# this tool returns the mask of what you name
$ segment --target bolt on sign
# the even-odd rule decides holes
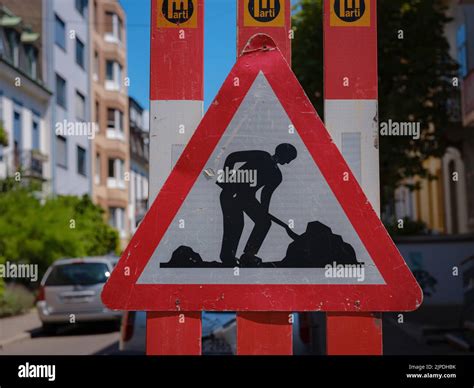
[[[129,310],[172,311],[226,310],[231,311],[404,311],[416,309],[422,302],[421,290],[282,54],[269,36],[260,33],[250,40],[189,142],[121,258],[102,294],[103,302],[111,308]]]
[[[244,27],[281,27],[285,25],[285,0],[248,0],[245,2],[244,17]]]
[[[157,27],[173,28],[197,28],[198,12],[198,8],[194,0],[153,0],[158,2],[158,10],[159,8]]]
[[[330,26],[337,27],[369,27],[371,18],[370,17],[370,0],[330,0]]]

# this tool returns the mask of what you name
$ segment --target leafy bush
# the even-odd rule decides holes
[[[117,254],[119,247],[119,239],[117,231],[108,225],[104,220],[104,211],[100,207],[93,204],[89,197],[60,196],[47,199],[43,203],[38,200],[31,188],[4,182],[0,182],[0,187],[6,190],[0,194],[0,263],[5,261],[18,262],[38,265],[40,275],[56,260],[63,257],[73,257],[103,255],[113,252]]]
[[[15,315],[22,314],[28,311],[33,307],[35,298],[33,294],[25,287],[21,285],[15,284],[17,285],[9,285],[4,288],[3,296],[0,296],[0,318]]]
[[[4,146],[8,146],[9,141],[8,140],[8,136],[5,130],[4,131],[4,126],[2,121],[0,119],[0,145]]]
[[[0,280],[0,299],[1,301],[4,295],[5,287],[4,281],[1,277]]]

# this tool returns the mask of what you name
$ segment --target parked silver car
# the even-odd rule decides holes
[[[117,262],[117,258],[113,256],[102,256],[59,260],[49,267],[42,280],[37,300],[37,308],[44,331],[53,332],[59,325],[71,323],[72,319],[77,323],[95,321],[119,321],[123,313],[106,309],[101,300],[102,289]]]

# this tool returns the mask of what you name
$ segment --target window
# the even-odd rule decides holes
[[[115,178],[115,159],[109,159],[108,162],[108,177],[111,178]]]
[[[142,113],[136,109],[134,108],[130,108],[130,122],[136,127],[140,129],[144,128],[143,127],[142,117]]]
[[[122,66],[118,62],[111,60],[106,60],[106,81],[105,86],[107,90],[121,90],[122,78]]]
[[[35,47],[31,45],[26,45],[25,48],[26,70],[26,71],[33,79],[37,79],[37,75],[38,53]]]
[[[100,80],[99,79],[99,55],[97,51],[94,52],[93,72],[93,79],[96,81]]]
[[[121,238],[125,237],[125,233],[124,218],[125,210],[122,208],[116,207],[112,207],[110,208],[109,209],[109,225],[115,228],[119,231],[120,235]]]
[[[107,127],[113,129],[115,129],[115,109],[113,109],[109,108],[108,110],[107,108]]]
[[[136,122],[135,120],[135,122],[138,128],[141,129],[143,128],[142,118],[141,114],[137,112]]]
[[[106,12],[105,17],[105,39],[106,41],[115,43],[122,42],[122,37],[123,25],[122,21],[118,15],[112,12]]]
[[[118,63],[116,61],[115,68],[115,80],[117,87],[118,90],[121,90],[122,78],[122,70],[123,70],[122,66]]]
[[[133,108],[131,106],[130,111],[130,121],[134,123],[136,123],[136,121],[137,111]]]
[[[123,125],[124,123],[123,114],[120,110],[112,108],[107,108],[107,138],[114,139],[119,139],[124,140],[124,130]]]
[[[86,176],[86,150],[80,146],[77,146],[77,173],[81,175]]]
[[[136,197],[138,200],[141,199],[142,195],[141,194],[141,178],[139,173],[137,173],[135,177],[135,184],[136,188],[135,189],[135,193]]]
[[[143,187],[142,186],[143,198],[145,200],[147,200],[148,196],[148,183],[147,176],[144,176],[142,181]]]
[[[96,100],[95,105],[95,121],[97,124],[97,128],[100,129],[100,105],[98,100]]]
[[[35,150],[39,150],[40,148],[40,134],[39,121],[37,117],[33,117],[32,126],[32,149]]]
[[[87,262],[79,262],[81,263],[63,264],[54,266],[46,280],[45,285],[48,286],[89,286],[106,283],[110,275],[109,267],[105,263]]]
[[[75,106],[76,112],[76,117],[78,120],[85,121],[86,113],[86,107],[85,98],[80,92],[76,91],[76,108]]]
[[[449,189],[449,195],[451,211],[452,223],[451,221],[452,229],[451,233],[456,234],[460,233],[459,232],[459,222],[458,203],[457,199],[458,199],[457,185],[455,181],[450,180]],[[456,168],[456,162],[453,160],[451,160],[448,165],[449,176],[452,177],[459,169]]]
[[[64,21],[57,15],[55,15],[55,43],[60,47],[65,50],[66,50],[66,29]]]
[[[122,34],[123,28],[122,21],[118,16],[117,18],[118,22],[117,23],[117,36],[119,41],[122,42],[123,40]]]
[[[75,0],[75,7],[78,12],[83,16],[84,16],[88,1],[86,0]]]
[[[118,188],[123,189],[125,188],[124,173],[124,161],[120,159],[108,158],[108,173],[107,188]]]
[[[114,13],[110,12],[106,12],[105,15],[105,30],[106,34],[108,34],[112,35],[113,33],[113,27]]]
[[[56,103],[60,106],[66,109],[67,102],[66,95],[66,82],[62,77],[57,74],[56,75]]]
[[[96,153],[95,164],[95,184],[99,185],[101,182],[101,157],[99,153]]]
[[[21,162],[22,140],[22,124],[21,113],[15,109],[13,119],[13,134],[14,140],[13,138],[14,156],[14,164],[17,169],[20,166]],[[17,108],[20,109],[22,108]]]
[[[14,66],[18,67],[19,65],[19,35],[15,30],[11,29],[7,29],[6,32],[8,44],[8,52],[7,56],[10,61]]]
[[[84,65],[85,61],[84,56],[85,53],[84,46],[83,42],[78,38],[76,36],[76,62],[80,67],[84,69]]]
[[[67,168],[67,142],[65,137],[61,136],[56,136],[56,164],[61,167],[66,168]]]
[[[106,62],[106,79],[109,81],[113,81],[114,79],[114,61],[108,60]]]

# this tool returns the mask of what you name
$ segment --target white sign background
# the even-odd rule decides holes
[[[261,150],[273,154],[278,144],[289,143],[297,148],[298,157],[288,165],[279,166],[284,180],[272,195],[269,212],[285,222],[294,221],[294,233],[303,234],[309,222],[319,221],[328,226],[354,248],[358,262],[365,263],[365,278],[362,283],[353,278],[326,278],[324,268],[240,268],[238,272],[231,268],[160,268],[158,264],[169,261],[174,250],[182,245],[188,246],[201,255],[203,261],[219,261],[222,237],[223,223],[219,197],[221,190],[215,183],[215,179],[209,179],[203,172],[197,180],[138,280],[138,284],[360,284],[386,284],[322,175],[296,130],[291,130],[292,124],[264,75],[260,72],[204,168],[216,171],[223,168],[226,157],[234,151]],[[273,224],[258,254],[265,261],[279,261],[285,256],[288,245],[293,241],[281,226]],[[254,223],[245,215],[245,225],[236,257],[241,255]],[[180,219],[184,224],[184,228],[180,228]]]

